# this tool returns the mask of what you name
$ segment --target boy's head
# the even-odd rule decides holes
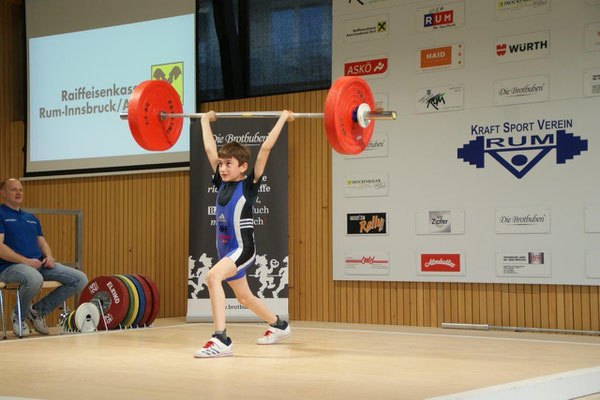
[[[221,147],[218,151],[218,157],[220,161],[219,172],[223,181],[234,181],[241,180],[247,170],[250,159],[250,152],[247,147],[237,142],[230,142]]]

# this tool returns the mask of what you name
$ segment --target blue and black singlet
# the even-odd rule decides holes
[[[253,213],[252,209],[258,193],[260,178],[257,183],[253,183],[254,177],[253,171],[244,180],[235,182],[223,182],[217,168],[212,182],[218,189],[216,205],[216,241],[219,260],[226,256],[233,260],[238,270],[237,274],[225,280],[228,281],[237,280],[245,275],[245,269],[254,263],[256,253],[254,235]]]

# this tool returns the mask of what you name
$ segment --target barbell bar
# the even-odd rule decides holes
[[[397,118],[397,112],[375,110],[373,96],[367,83],[361,77],[341,77],[334,82],[327,95],[324,113],[294,113],[294,118],[324,118],[325,128],[328,140],[334,150],[342,154],[358,154],[366,148],[371,138],[374,127],[372,120],[393,120]],[[120,113],[120,118],[128,121],[132,135],[138,144],[146,150],[163,151],[173,146],[180,136],[184,118],[201,118],[204,113],[183,113],[181,101],[177,92],[168,82],[159,80],[149,80],[143,82],[134,89],[129,102],[127,113]],[[215,113],[218,118],[278,118],[282,112],[266,111],[245,111],[243,112],[223,112]]]
[[[264,111],[266,112],[246,111],[241,112],[215,112],[216,117],[233,119],[238,118],[278,118],[282,112]],[[375,111],[366,112],[362,115],[365,120],[394,120],[398,117],[395,111]],[[159,113],[160,120],[164,120],[168,118],[200,118],[206,113],[191,113],[171,114],[163,111]],[[324,118],[324,113],[293,113],[294,118]],[[121,112],[119,117],[123,120],[128,120],[128,112]]]

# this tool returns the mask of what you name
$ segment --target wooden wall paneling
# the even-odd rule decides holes
[[[531,325],[528,326],[537,327],[541,326],[541,309],[539,300],[541,296],[540,291],[540,285],[531,285],[531,294],[530,292],[532,306],[531,309]]]
[[[441,322],[445,322],[444,315],[444,296],[443,283],[435,283],[435,290],[436,294],[435,294],[437,301],[437,318],[436,316],[435,326],[440,326]]]
[[[591,324],[590,329],[594,331],[600,331],[600,299],[599,292],[600,292],[598,287],[590,287],[590,318]]]
[[[464,323],[468,322],[471,316],[471,310],[469,301],[468,296],[469,298],[469,293],[470,283],[458,283],[459,292],[459,296],[458,300],[459,300],[458,306],[459,320],[460,323]]]
[[[564,285],[564,296],[565,304],[564,302],[565,322],[565,329],[574,329],[574,324],[573,301],[573,287],[570,285]]]
[[[581,286],[572,286],[573,302],[573,323],[574,329],[581,330],[583,327],[582,301],[583,302],[582,290]]]
[[[581,292],[581,304],[575,307],[575,312],[581,314],[581,330],[591,330],[591,316],[588,310],[590,310],[590,286],[582,286],[578,288],[580,288]]]
[[[297,241],[294,239],[298,237],[299,226],[299,222],[297,217],[299,206],[297,199],[292,195],[298,192],[299,188],[299,180],[294,172],[299,168],[299,157],[296,155],[299,147],[298,135],[297,130],[290,129],[289,133],[288,146],[288,201],[289,199],[288,210],[289,215],[288,222],[288,226],[289,266],[289,280],[288,291],[289,301],[288,305],[290,318],[296,318],[299,314],[299,305],[296,294],[298,289],[297,282],[300,281],[299,276],[298,247]],[[298,266],[292,269],[292,265]]]

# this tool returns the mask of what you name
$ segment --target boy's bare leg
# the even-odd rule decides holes
[[[229,282],[228,283],[233,290],[240,304],[247,307],[269,324],[275,323],[277,320],[277,316],[257,297],[252,293],[248,285],[246,276]]]
[[[226,297],[222,286],[222,282],[229,277],[234,276],[237,272],[237,268],[234,262],[229,257],[225,257],[211,268],[207,274],[206,280],[209,291],[214,325],[215,327],[215,331],[224,331],[226,326],[225,319],[226,321],[225,315]]]

